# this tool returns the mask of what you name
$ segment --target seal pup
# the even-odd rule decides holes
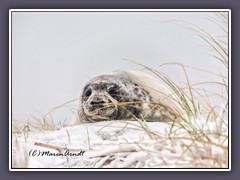
[[[77,113],[74,119],[71,123],[71,125],[109,120],[127,120],[139,118],[149,121],[169,121],[177,119],[177,114],[180,110],[177,100],[173,93],[158,80],[142,72],[134,71],[122,70],[120,71],[116,71],[100,75],[93,78],[87,82],[81,93]]]

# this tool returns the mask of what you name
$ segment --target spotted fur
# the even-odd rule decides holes
[[[145,74],[140,72],[130,71],[117,71],[112,73],[100,75],[95,77],[88,82],[82,90],[77,114],[72,124],[95,122],[106,120],[126,120],[131,119],[142,118],[148,121],[169,121],[177,118],[176,114],[172,108],[168,108],[170,103],[171,107],[176,107],[176,99],[172,97],[171,92],[164,87],[159,81]]]

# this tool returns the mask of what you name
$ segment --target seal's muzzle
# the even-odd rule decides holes
[[[83,106],[84,111],[91,119],[96,120],[105,120],[115,116],[115,115],[117,111],[117,107],[116,103],[113,102],[112,98],[108,97],[108,95],[98,95],[101,93],[92,93],[91,95],[85,104],[84,108]]]

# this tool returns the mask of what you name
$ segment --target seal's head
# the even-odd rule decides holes
[[[145,101],[147,99],[147,95],[144,91],[139,89],[137,84],[134,84],[132,81],[122,74],[119,77],[116,72],[116,74],[107,74],[98,76],[90,80],[85,86],[82,91],[81,96],[79,114],[81,120],[85,122],[94,122],[103,120],[120,119],[129,118],[131,113],[137,116],[140,110],[139,108],[133,107],[138,105],[136,103],[130,107],[128,103],[126,106],[126,103],[133,102],[133,103],[141,100]]]
[[[121,96],[123,93],[122,89],[119,87],[118,83],[111,78],[105,75],[102,75],[97,77],[93,79],[88,83],[87,84],[83,90],[82,97],[82,108],[88,120],[93,120],[93,121],[105,119],[112,118],[116,117],[118,108],[117,103],[118,102],[122,99]]]

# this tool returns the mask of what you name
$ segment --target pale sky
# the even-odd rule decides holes
[[[181,80],[184,76],[179,67],[170,65],[159,68],[159,65],[173,61],[200,68],[217,73],[221,72],[226,75],[227,71],[217,60],[210,55],[211,50],[208,49],[206,43],[188,28],[182,26],[186,22],[191,23],[204,29],[210,34],[219,37],[224,34],[221,28],[208,19],[212,17],[216,17],[214,13],[200,12],[71,12],[13,12],[12,19],[12,97],[13,117],[18,120],[25,120],[32,115],[38,116],[46,113],[56,106],[79,97],[81,89],[89,78],[102,73],[122,69],[140,70],[141,68],[131,62],[123,59],[131,59],[143,64],[160,70],[170,75],[176,82],[181,84]],[[192,83],[202,81],[210,81],[219,78],[196,70],[188,70],[189,76]],[[65,108],[61,108],[51,115],[55,121],[71,120],[73,116],[72,112]]]

